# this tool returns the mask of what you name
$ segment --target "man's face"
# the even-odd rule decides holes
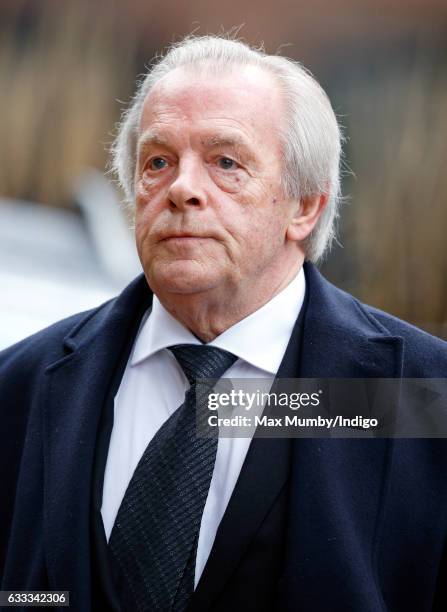
[[[284,115],[282,99],[272,76],[259,68],[246,67],[219,76],[176,69],[159,81],[145,101],[141,120],[135,181],[136,197],[136,242],[141,261],[150,286],[156,294],[197,294],[217,290],[217,294],[230,297],[235,290],[250,290],[269,279],[273,287],[281,282],[277,277],[289,247],[286,232],[292,213],[292,204],[284,198],[281,185],[282,159],[279,130]]]

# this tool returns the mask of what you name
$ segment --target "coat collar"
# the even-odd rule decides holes
[[[130,283],[117,297],[88,313],[71,329],[63,339],[63,344],[68,353],[72,353],[91,345],[92,342],[99,345],[113,344],[118,341],[125,341],[129,326],[142,309],[149,307],[152,303],[152,293],[143,274],[141,274]],[[49,369],[53,369],[59,364],[50,364]]]
[[[304,328],[305,359],[301,377],[400,377],[403,355],[403,338],[394,336],[356,299],[331,284],[322,276],[314,265],[306,262],[304,266],[308,300]],[[64,337],[64,346],[69,354],[82,349],[85,354],[97,347],[115,347],[125,341],[129,326],[143,303],[146,308],[152,303],[152,295],[144,276],[140,275],[116,298],[86,316]],[[49,370],[58,367],[59,361],[49,366]]]
[[[401,376],[403,357],[403,338],[393,336],[370,312],[368,308],[353,297],[329,283],[318,271],[314,265],[307,263],[305,269],[308,291],[308,304],[304,323],[303,354],[301,378],[389,378]]]

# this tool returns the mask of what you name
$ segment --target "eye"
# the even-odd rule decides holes
[[[226,170],[232,170],[237,168],[237,163],[233,160],[231,158],[225,157],[220,157],[217,162],[217,164],[221,169]]]
[[[157,157],[150,160],[149,164],[149,168],[154,171],[156,171],[164,169],[167,165],[167,163],[165,159],[160,157]]]

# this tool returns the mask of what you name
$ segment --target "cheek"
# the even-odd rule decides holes
[[[275,252],[283,246],[285,242],[287,224],[285,211],[281,201],[273,201],[276,197],[271,197],[263,201],[266,205],[257,207],[247,207],[244,221],[245,237],[247,243],[261,258]]]
[[[137,205],[143,205],[150,201],[159,199],[163,194],[166,190],[162,182],[158,179],[143,177],[138,180],[135,185],[135,197]]]
[[[137,182],[135,190],[135,225],[151,225],[155,219],[165,207],[166,195],[166,188],[161,186],[159,182],[154,181],[150,182],[141,180]]]
[[[139,213],[137,208],[135,219],[135,240],[138,253],[141,260],[144,253],[150,226],[150,224],[146,218],[143,215]]]
[[[141,257],[143,252],[150,251],[152,240],[153,242],[152,235],[161,222],[162,207],[158,206],[156,202],[153,199],[149,201],[144,197],[139,198],[137,194],[136,200],[135,215],[135,220],[134,224],[135,230],[135,239],[138,251]]]

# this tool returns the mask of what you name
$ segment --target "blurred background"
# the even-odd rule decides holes
[[[222,33],[242,24],[238,35],[254,45],[263,42],[268,53],[277,52],[305,63],[327,91],[347,136],[343,192],[347,196],[339,226],[339,242],[321,267],[328,278],[362,300],[393,313],[441,337],[447,338],[447,69],[447,3],[443,0],[289,0],[211,3],[204,0],[154,2],[150,0],[94,0],[0,0],[0,348],[74,312],[94,306],[116,294],[140,270],[128,221],[119,205],[121,195],[106,173],[107,153],[120,114],[134,91],[134,82],[155,54],[187,33]]]

